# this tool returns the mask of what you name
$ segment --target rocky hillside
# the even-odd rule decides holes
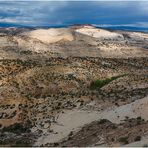
[[[136,142],[138,146],[143,146],[148,144],[148,108],[148,53],[147,49],[148,45],[148,34],[137,32],[113,31],[98,29],[91,26],[73,26],[68,28],[52,29],[1,28],[0,31],[0,119],[0,146],[118,146],[125,145],[134,146]]]

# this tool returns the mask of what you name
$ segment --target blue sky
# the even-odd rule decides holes
[[[5,1],[0,1],[0,25],[3,24],[15,24],[33,26],[51,26],[60,25],[83,24],[95,24],[101,26],[121,26],[119,25],[127,26],[135,26],[148,27],[148,1],[113,1],[58,1]]]

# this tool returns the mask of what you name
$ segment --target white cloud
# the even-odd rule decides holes
[[[0,18],[0,23],[23,23],[21,22],[26,23],[34,23],[32,21],[28,21],[16,19],[8,18]]]
[[[4,19],[0,19],[0,22],[5,23],[18,23],[18,20],[9,18],[2,18]]]

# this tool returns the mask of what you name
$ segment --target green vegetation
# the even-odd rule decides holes
[[[113,81],[114,80],[115,80],[121,77],[127,76],[127,74],[122,74],[124,75],[113,76],[113,77],[102,80],[100,80],[92,81],[90,85],[90,89],[95,90],[93,89],[101,88],[106,85]]]
[[[32,126],[31,122],[28,120],[28,122],[27,120],[25,124],[21,123],[16,123],[7,127],[4,127],[0,132],[11,132],[17,134],[26,133],[30,133],[31,132],[30,129]]]

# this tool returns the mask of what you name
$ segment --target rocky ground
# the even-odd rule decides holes
[[[95,28],[91,26],[73,26],[68,28],[53,29],[40,29],[36,28],[32,29],[22,28],[1,28],[0,31],[0,119],[0,146],[91,146],[136,146],[134,145],[144,146],[148,146],[148,53],[148,34],[139,32],[111,31]]]

